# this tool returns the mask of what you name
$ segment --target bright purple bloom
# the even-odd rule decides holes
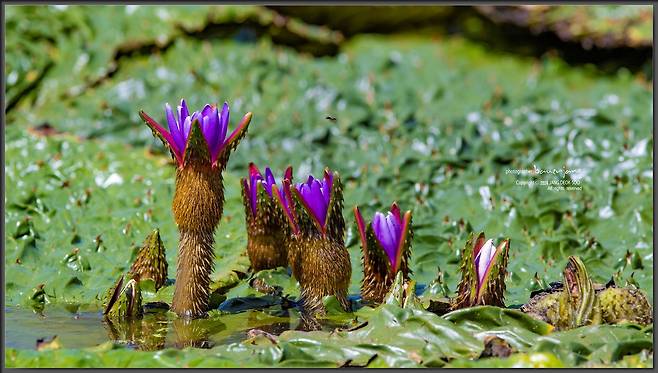
[[[292,181],[292,168],[288,167],[282,181],[282,186],[280,190],[277,185],[273,185],[272,190],[273,190],[273,194],[279,201],[283,207],[284,211],[295,234],[299,233],[299,227],[297,223],[295,214],[294,209],[291,208],[289,201],[292,201],[291,183]]]
[[[491,267],[495,255],[497,250],[494,244],[492,239],[488,239],[479,250],[476,248],[477,252],[474,254],[476,255],[474,261],[477,275],[478,279],[478,284],[481,286],[486,275]]]
[[[391,206],[390,211],[385,214],[376,212],[372,221],[371,226],[376,240],[390,262],[393,274],[399,269],[401,257],[403,253],[405,237],[410,229],[411,215],[410,210],[402,216],[399,206],[394,202]],[[358,206],[354,206],[354,212],[359,234],[361,238],[363,248],[368,251],[368,242],[366,230],[366,225]],[[369,248],[371,250],[375,248]]]
[[[321,180],[316,179],[310,174],[306,183],[299,183],[295,185],[304,203],[311,213],[314,219],[318,222],[321,227],[324,227],[326,222],[327,212],[330,200],[333,181],[333,174],[330,172],[325,172],[324,178]]]
[[[249,197],[251,209],[254,216],[256,215],[257,205],[257,190],[258,182],[262,184],[271,199],[273,196],[272,191],[273,186],[276,185],[276,181],[270,168],[266,166],[265,174],[265,178],[261,173],[254,163],[249,163],[249,181],[246,189],[249,191]],[[292,179],[292,168],[288,167],[285,172],[284,179]],[[289,209],[288,201],[284,193],[281,197],[283,204],[286,209]]]
[[[199,123],[202,133],[206,141],[211,158],[211,163],[215,164],[221,151],[225,145],[231,141],[248,123],[247,117],[250,117],[250,113],[245,116],[240,124],[231,134],[227,139],[227,134],[229,119],[229,105],[225,102],[220,112],[216,105],[205,105],[201,111],[195,111],[191,115],[184,99],[182,99],[180,104],[177,108],[176,115],[169,104],[165,104],[165,112],[169,132],[143,112],[143,118],[166,140],[174,154],[179,164],[182,166],[186,147],[192,125],[196,119]]]
[[[400,243],[403,233],[403,224],[399,209],[396,204],[386,215],[379,212],[375,213],[372,223],[372,226],[375,236],[381,245],[388,257],[392,265],[394,265],[396,259],[400,248]]]

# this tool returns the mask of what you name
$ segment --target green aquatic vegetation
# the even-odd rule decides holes
[[[622,288],[614,287],[609,287],[597,293],[601,308],[603,322],[613,324],[625,322],[637,323],[643,325],[649,324],[653,322],[652,311],[652,307],[649,303],[645,295],[638,289],[631,286],[626,288]]]
[[[143,280],[149,279],[154,281],[156,291],[166,284],[168,272],[168,264],[166,260],[166,250],[160,236],[159,229],[155,229],[147,236],[135,260],[129,270],[128,275]]]
[[[117,281],[115,285],[109,289],[104,299],[104,306],[103,314],[111,319],[115,319],[120,321],[141,318],[143,314],[142,303],[142,295],[140,287],[140,282],[139,278],[126,277],[122,275]]]
[[[564,272],[564,282],[549,289],[540,292],[532,297],[529,302],[521,307],[522,311],[527,313],[533,317],[547,322],[555,326],[559,330],[575,328],[585,325],[595,325],[603,323],[616,324],[614,323],[631,322],[646,325],[652,322],[652,308],[643,293],[634,287],[624,288],[618,288],[612,283],[603,287],[599,285],[597,290],[580,258],[571,256]]]
[[[83,349],[70,349],[64,344],[60,350],[39,353],[28,349],[6,349],[7,366],[55,366],[59,367],[102,366],[109,367],[132,366],[171,367],[184,365],[189,367],[208,366],[260,367],[315,366],[422,367],[476,365],[480,366],[503,365],[548,363],[567,366],[583,364],[647,364],[647,359],[641,357],[651,345],[651,332],[634,327],[609,325],[575,329],[566,332],[550,333],[551,327],[516,310],[509,310],[488,306],[459,310],[443,317],[417,308],[404,308],[391,304],[384,304],[375,309],[357,313],[362,319],[353,326],[326,331],[307,332],[290,330],[274,336],[256,331],[246,333],[239,339],[214,345],[207,336],[237,329],[231,316],[223,315],[219,318],[211,313],[209,319],[189,320],[175,320],[169,325],[174,331],[164,350],[151,352],[130,350],[111,343]],[[483,338],[487,335],[497,335],[510,342],[516,352],[508,359],[477,359],[485,349]],[[205,343],[210,349],[172,349],[177,346]],[[540,359],[526,360],[525,356],[553,356],[548,361]],[[266,329],[256,321],[250,325],[255,328]]]

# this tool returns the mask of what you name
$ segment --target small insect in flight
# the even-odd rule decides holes
[[[336,121],[337,119],[335,117],[331,116],[326,116],[325,119],[332,121]]]

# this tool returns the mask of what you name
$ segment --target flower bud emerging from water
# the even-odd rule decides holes
[[[461,261],[460,270],[462,277],[458,287],[458,293],[452,302],[451,309],[456,309],[480,305],[488,305],[504,307],[505,278],[509,254],[510,239],[505,239],[496,247],[492,239],[486,240],[482,231],[477,237],[472,232],[461,253]]]
[[[283,208],[276,200],[272,192],[272,187],[277,183],[269,167],[265,169],[265,176],[263,176],[254,164],[250,162],[249,169],[249,178],[242,178],[242,195],[244,204],[248,237],[247,250],[252,269],[256,271],[274,268],[281,266],[287,266],[286,240],[290,230]],[[292,167],[288,167],[285,172],[284,179],[292,180]],[[283,195],[285,207],[288,202]]]
[[[338,173],[325,169],[323,178],[319,180],[310,175],[306,182],[292,185],[291,180],[284,179],[282,190],[273,185],[273,194],[284,211],[290,227],[290,233],[287,241],[288,262],[295,277],[300,282],[302,305],[310,312],[324,312],[322,297],[334,294],[345,310],[349,310],[350,305],[346,295],[351,276],[351,265],[349,255],[344,245],[344,231],[345,225],[342,213],[343,204],[342,185]]]
[[[142,279],[153,279],[156,291],[164,285],[167,279],[168,264],[166,260],[166,251],[159,234],[159,229],[155,229],[152,233],[147,236],[141,248],[135,261],[130,268],[129,275],[138,275]]]
[[[124,275],[122,274],[115,285],[107,291],[104,301],[104,310],[103,314],[107,317],[119,321],[141,318],[143,314],[142,305],[142,297],[139,282],[139,277],[129,278],[124,286]]]
[[[361,241],[364,275],[361,286],[361,296],[366,301],[380,303],[390,288],[398,271],[402,272],[403,280],[409,280],[410,271],[408,264],[411,251],[411,243],[413,235],[411,224],[411,211],[407,211],[402,217],[398,204],[394,202],[386,215],[376,211],[373,221],[366,226],[365,222],[359,210],[358,206],[354,207],[354,213]]]

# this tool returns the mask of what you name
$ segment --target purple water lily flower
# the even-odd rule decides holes
[[[479,288],[484,282],[484,278],[485,278],[493,263],[493,259],[496,253],[497,249],[493,242],[493,239],[489,239],[479,248],[480,249],[476,248],[477,252],[474,254],[476,255],[474,260],[475,266],[478,282]]]
[[[385,215],[379,212],[375,213],[372,223],[373,230],[377,239],[392,263],[396,255],[396,252],[399,247],[400,240],[402,235],[402,221],[399,209],[396,205],[394,208]]]
[[[255,216],[257,211],[257,190],[258,183],[261,183],[271,199],[273,196],[273,188],[276,184],[276,180],[270,168],[266,166],[264,177],[253,162],[249,164],[249,181],[245,180],[246,188],[249,192],[249,201],[253,216]],[[292,167],[288,167],[285,172],[284,179],[292,179]],[[282,203],[286,209],[289,209],[288,200],[284,193],[281,197]]]
[[[397,272],[401,258],[400,256],[403,249],[403,240],[410,222],[411,216],[409,212],[402,216],[399,206],[394,202],[391,206],[390,211],[385,214],[376,211],[371,224],[376,239],[386,255],[391,265],[393,273]],[[364,248],[367,244],[366,231],[366,226],[358,207],[354,207],[354,213]]]
[[[325,227],[327,218],[327,212],[330,201],[333,181],[333,174],[330,172],[324,172],[324,179],[315,179],[311,174],[305,183],[299,183],[295,185],[295,187],[299,193],[304,204],[311,213],[311,216],[316,220],[320,227]]]
[[[201,111],[196,111],[190,114],[188,107],[184,99],[182,99],[180,104],[177,108],[176,116],[169,103],[165,104],[165,112],[169,132],[144,112],[140,112],[140,116],[167,141],[170,148],[174,154],[179,165],[182,167],[189,136],[191,128],[194,122],[198,121],[203,135],[206,141],[211,158],[212,166],[216,165],[217,160],[224,146],[232,141],[244,128],[248,124],[251,117],[251,113],[246,114],[239,125],[227,138],[227,134],[229,119],[229,105],[225,102],[220,112],[217,106],[208,104],[204,106]]]

